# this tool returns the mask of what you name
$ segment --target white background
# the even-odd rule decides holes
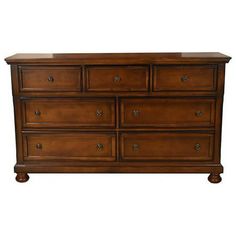
[[[16,235],[20,236],[63,235],[103,236],[140,235],[179,235],[184,236],[215,235],[236,235],[236,194],[235,190],[236,180],[235,132],[236,108],[236,72],[235,68],[236,48],[235,26],[236,18],[234,1],[225,0],[221,1],[200,0],[196,1],[184,0],[172,1],[168,0],[158,1],[132,1],[90,0],[82,1],[62,0],[52,1],[0,0],[0,192],[0,235],[5,236]],[[202,51],[218,51],[229,55],[233,58],[226,68],[226,86],[225,90],[222,149],[222,162],[226,170],[222,176],[223,182],[217,185],[208,183],[206,174],[161,174],[151,175],[67,174],[31,174],[29,182],[23,184],[15,183],[13,169],[15,162],[15,145],[13,111],[10,78],[10,67],[4,62],[4,58],[18,52],[150,52]]]

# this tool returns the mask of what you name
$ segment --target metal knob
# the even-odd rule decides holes
[[[138,117],[140,114],[140,110],[132,110],[132,112],[133,116]]]
[[[54,82],[54,78],[51,76],[49,76],[48,79],[49,82]]]
[[[200,151],[201,147],[201,146],[198,142],[197,144],[195,144],[194,148],[198,153]]]
[[[102,150],[104,147],[104,145],[100,143],[97,144],[97,149],[100,150]]]
[[[42,144],[41,143],[37,143],[36,146],[37,149],[42,149]]]
[[[200,117],[204,114],[203,113],[202,111],[196,111],[195,114],[195,116]]]
[[[41,114],[42,113],[38,110],[36,110],[35,113],[36,116],[40,116]]]
[[[103,111],[99,109],[97,109],[96,112],[96,116],[99,117],[103,116]]]
[[[139,144],[133,144],[132,147],[133,151],[138,151],[139,149]]]
[[[113,80],[115,81],[113,82],[120,82],[121,80],[120,76],[116,75],[118,76],[115,76]]]
[[[182,82],[185,82],[189,79],[187,75],[184,75],[180,78]]]

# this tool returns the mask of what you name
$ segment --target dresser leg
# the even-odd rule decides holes
[[[29,175],[26,173],[17,173],[16,177],[16,181],[19,182],[24,183],[22,182],[27,182],[29,179]]]
[[[208,178],[209,182],[213,183],[217,183],[221,182],[222,179],[219,173],[211,173]]]

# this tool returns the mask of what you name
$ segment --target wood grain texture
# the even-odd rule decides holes
[[[37,65],[42,64],[60,64],[69,65],[98,64],[102,65],[111,64],[111,65],[118,64],[184,64],[182,63],[190,64],[197,63],[201,64],[216,63],[227,63],[231,58],[221,53],[215,52],[204,52],[186,53],[178,52],[176,53],[77,53],[63,54],[59,53],[49,54],[16,54],[5,59],[7,63],[12,64],[33,64]]]
[[[65,67],[55,66],[51,67],[47,66],[37,66],[33,67],[27,66],[19,67],[20,83],[20,90],[23,91],[80,91],[81,87],[81,67],[70,67],[72,66]]]
[[[224,171],[221,162],[221,140],[222,114],[225,74],[225,63],[229,62],[230,57],[219,53],[128,53],[88,54],[17,54],[5,59],[11,66],[12,90],[14,104],[17,156],[17,162],[15,166],[16,178],[17,182],[26,182],[29,178],[28,173],[210,173],[208,180],[212,183],[219,183],[221,179],[220,174]]]
[[[189,66],[184,65],[180,66],[154,66],[154,80],[153,91],[181,91],[185,90],[202,91],[210,91],[216,89],[216,71],[217,67],[214,65],[210,65],[198,66],[200,65],[193,66]]]
[[[111,92],[116,91],[114,92],[135,91],[148,91],[149,79],[149,72],[148,67],[142,66],[103,66],[97,67],[99,66],[91,66],[86,68],[86,91],[93,92],[107,92],[105,91]]]

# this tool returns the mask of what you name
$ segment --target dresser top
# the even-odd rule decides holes
[[[170,64],[187,63],[227,63],[232,58],[228,56],[217,52],[204,52],[190,53],[188,52],[182,53],[177,53],[71,53],[39,54],[16,54],[5,59],[8,64],[45,64],[43,63],[52,64],[150,64],[155,63],[162,64],[166,63]]]

